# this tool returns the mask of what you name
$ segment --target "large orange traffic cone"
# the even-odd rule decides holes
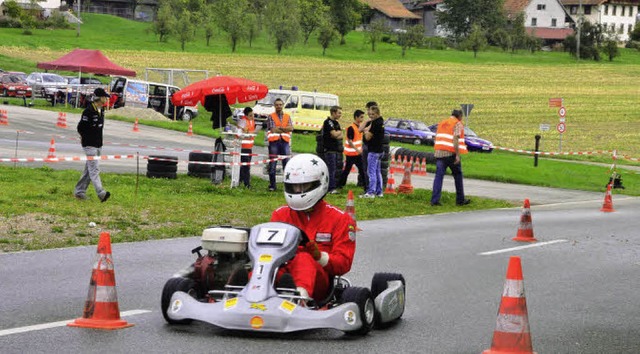
[[[48,151],[47,159],[54,159],[56,158],[56,154],[55,141],[53,137],[50,142],[50,147]]]
[[[73,322],[68,324],[68,326],[111,330],[134,326],[121,319],[119,309],[116,290],[115,275],[111,252],[110,234],[107,232],[102,232],[98,243],[97,254],[97,260],[93,267],[87,299],[84,308],[82,317],[78,318]]]
[[[66,113],[64,112],[59,112],[58,115],[58,119],[56,125],[57,127],[62,128],[67,128],[66,115]]]
[[[611,191],[612,187],[612,183],[607,184],[607,188],[602,208],[601,207],[600,211],[605,212],[614,212],[615,210],[614,208],[613,210],[612,199],[612,195]]]
[[[537,240],[533,234],[532,220],[531,216],[529,199],[525,199],[524,204],[522,211],[519,228],[518,227],[517,235],[512,240],[516,241],[525,242],[536,242]]]
[[[414,189],[412,185],[411,178],[411,164],[412,163],[408,162],[405,164],[403,180],[401,184],[398,188],[398,193],[405,194],[412,194]]]
[[[356,226],[356,231],[363,231],[358,227],[357,226],[357,222],[356,218],[355,207],[353,191],[349,189],[345,208],[345,213],[347,213],[353,220]]]
[[[384,194],[396,194],[395,185],[395,183],[394,174],[390,172],[389,173],[388,179],[386,187],[384,191]]]
[[[8,118],[8,114],[6,110],[0,110],[0,125],[9,125]]]
[[[535,354],[533,350],[528,320],[528,316],[524,289],[523,276],[520,257],[512,256],[509,261],[503,293],[499,309],[491,347],[490,349],[483,351],[483,354],[499,354],[514,353],[522,354],[531,353]]]
[[[188,131],[187,132],[187,136],[193,136],[193,132],[192,121],[189,121]]]
[[[136,118],[134,123],[133,130],[131,131],[135,132],[139,132],[140,131],[138,125],[138,118]]]

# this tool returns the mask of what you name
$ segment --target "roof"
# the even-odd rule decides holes
[[[401,4],[399,0],[360,0],[365,3],[370,7],[382,13],[390,18],[418,19],[421,17],[411,12]]]
[[[525,29],[529,35],[533,34],[537,37],[543,39],[563,40],[574,32],[572,28],[554,28],[532,27],[526,27]]]
[[[421,7],[428,6],[434,6],[444,2],[444,0],[433,0],[425,2],[424,2],[418,5],[419,6],[423,6]]]
[[[609,0],[560,0],[560,2],[564,5],[580,5],[580,2],[583,6],[588,5],[599,5],[608,1]]]
[[[504,3],[504,8],[508,15],[515,15],[521,12],[524,12],[527,6],[530,2],[530,0],[505,0]]]
[[[71,52],[51,62],[39,62],[36,67],[43,69],[90,73],[108,75],[115,75],[136,76],[136,72],[117,65],[112,62],[98,50],[76,49]]]

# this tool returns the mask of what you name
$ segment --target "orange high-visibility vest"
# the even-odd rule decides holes
[[[455,153],[455,150],[453,142],[453,137],[455,125],[460,121],[456,117],[452,116],[450,118],[446,119],[439,123],[436,134],[434,146],[435,150],[442,150],[449,151]],[[464,136],[464,127],[462,127],[460,133],[458,141],[458,149],[460,154],[465,154],[468,152],[467,147],[465,143]]]
[[[289,115],[283,112],[283,119],[281,122],[276,112],[273,112],[270,116],[273,120],[276,127],[282,127],[280,128],[288,127],[290,119]],[[267,137],[269,142],[276,142],[281,138],[289,144],[291,137],[291,133],[276,133],[269,131]]]
[[[347,136],[344,140],[344,154],[347,156],[357,156],[361,154],[355,148],[362,148],[363,138],[363,134],[359,130],[359,126],[354,122],[351,126],[354,131],[354,137],[352,141],[353,147],[349,145]]]
[[[254,145],[254,137],[243,136],[241,142],[241,148],[244,149],[252,149]],[[255,131],[255,120],[251,120],[244,118],[245,122],[245,127],[247,131],[249,134],[253,134]]]

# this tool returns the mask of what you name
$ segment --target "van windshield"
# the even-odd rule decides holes
[[[288,98],[289,98],[290,94],[284,93],[279,93],[269,92],[264,98],[258,101],[258,104],[273,106],[274,102],[277,98],[280,98],[283,102],[287,102]]]

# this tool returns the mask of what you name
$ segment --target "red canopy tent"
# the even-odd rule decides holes
[[[136,72],[117,65],[112,62],[98,50],[76,49],[71,52],[51,62],[42,62],[37,64],[37,67],[41,69],[80,72],[108,75],[119,75],[135,77]]]

